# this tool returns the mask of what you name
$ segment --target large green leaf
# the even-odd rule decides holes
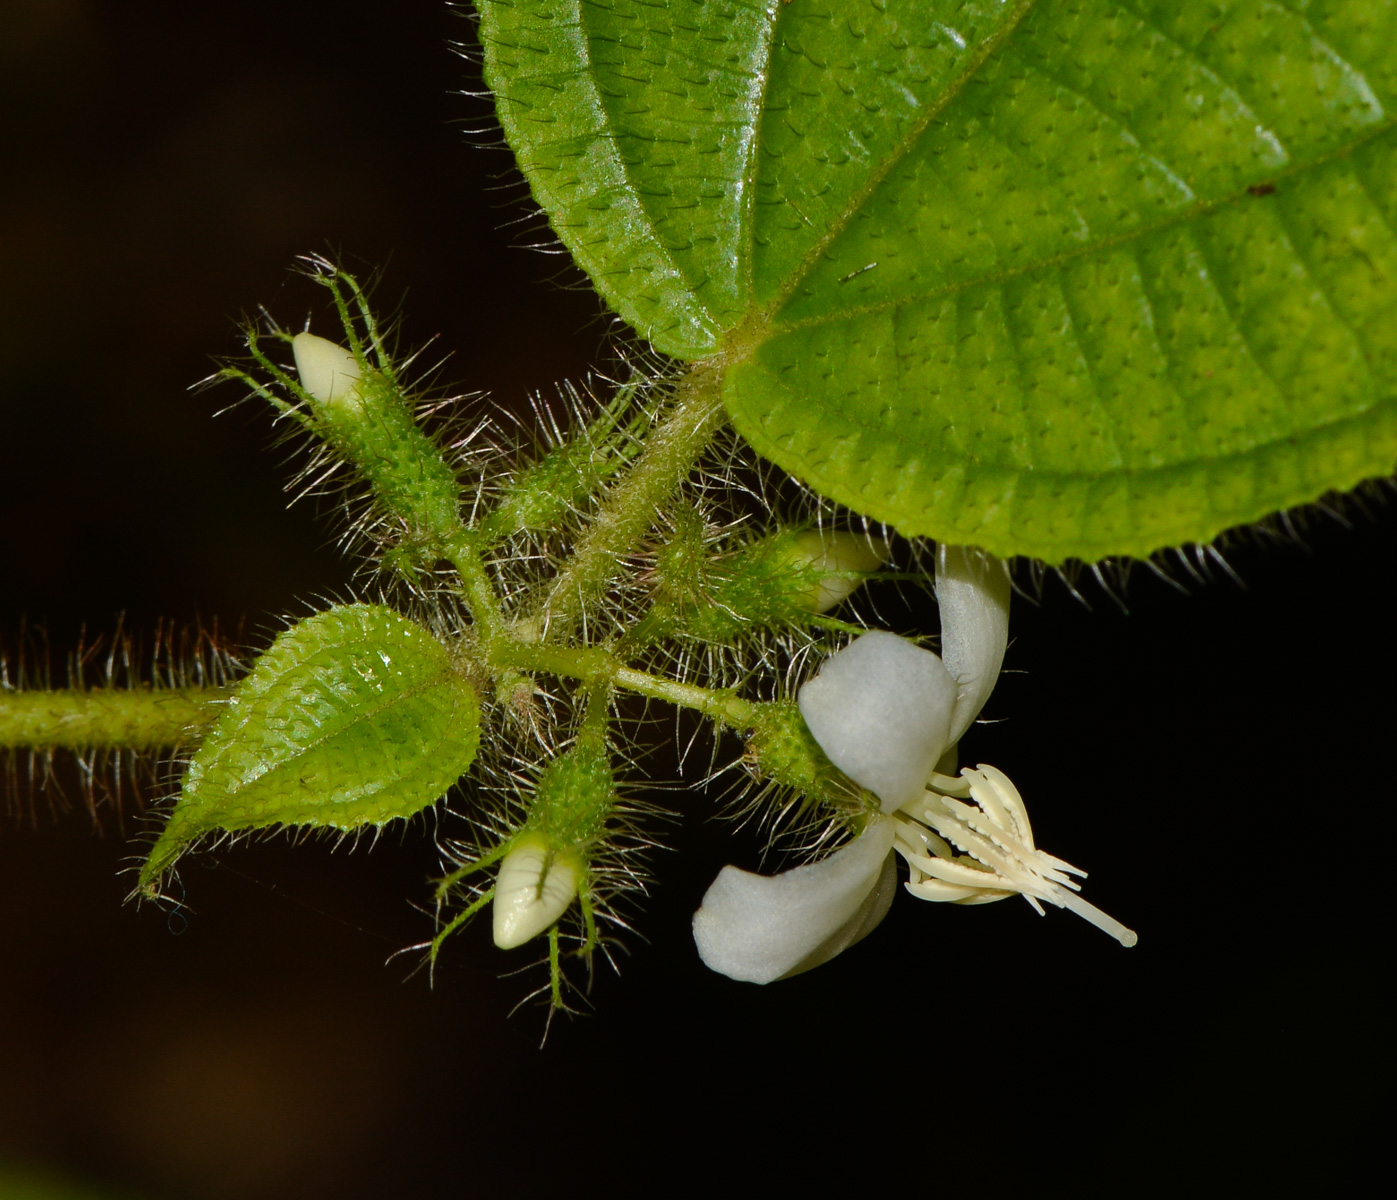
[[[188,844],[209,833],[283,826],[313,826],[345,830],[411,816],[439,798],[473,762],[480,738],[477,695],[445,646],[427,629],[381,605],[346,605],[320,613],[283,632],[245,678],[189,767],[180,797],[140,874],[139,888],[151,893]]]
[[[508,139],[554,228],[615,310],[666,354],[721,362],[724,403],[738,428],[759,451],[825,494],[905,531],[1053,560],[1151,553],[1393,471],[1397,452],[1397,0],[1005,0],[479,0],[488,77]]]

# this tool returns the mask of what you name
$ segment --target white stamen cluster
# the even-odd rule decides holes
[[[934,774],[921,799],[904,806],[893,818],[896,825],[894,848],[909,866],[908,892],[925,900],[971,904],[991,902],[1015,893],[1023,895],[1041,916],[1041,901],[1072,911],[1129,947],[1135,945],[1138,935],[1077,896],[1080,886],[1071,876],[1086,878],[1086,872],[1036,848],[1026,808],[1016,787],[1003,772],[982,763],[976,769],[964,768],[959,779]]]

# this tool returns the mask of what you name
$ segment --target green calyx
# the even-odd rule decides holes
[[[355,468],[368,484],[379,507],[404,530],[402,544],[415,550],[415,556],[426,567],[445,555],[445,549],[460,529],[459,506],[460,484],[435,445],[420,428],[398,385],[381,371],[369,367],[354,387],[353,402],[337,401],[314,405],[315,433]]]
[[[800,814],[816,808],[837,816],[855,832],[860,831],[868,817],[878,812],[877,800],[854,784],[833,765],[814,739],[794,702],[786,701],[764,705],[747,741],[744,765],[760,784],[786,798],[785,807],[793,806]]]
[[[478,527],[483,544],[490,545],[514,535],[551,535],[589,511],[598,494],[634,458],[643,442],[650,413],[635,406],[637,383],[620,387],[615,397],[583,427],[513,473],[500,485],[497,497]]]
[[[235,365],[224,368],[220,377],[243,382],[285,416],[297,421],[334,458],[350,470],[368,496],[368,513],[355,516],[355,532],[378,545],[382,561],[393,573],[412,579],[442,560],[453,560],[463,553],[470,538],[460,516],[461,483],[437,442],[422,427],[367,298],[356,279],[317,259],[313,278],[331,291],[345,344],[305,332],[292,336],[273,326],[269,336],[250,326],[244,333],[254,363],[264,375],[262,379]],[[266,336],[290,344],[297,370],[293,375],[267,355],[262,342]],[[321,457],[309,469],[323,476],[330,473]]]
[[[818,618],[849,595],[882,564],[887,548],[874,549],[871,540],[850,533],[809,529],[782,529],[721,548],[699,512],[688,508],[671,517],[674,533],[655,551],[655,604],[669,633],[719,645],[749,633],[823,624]]]
[[[572,851],[586,856],[588,848],[602,836],[617,800],[615,778],[604,747],[580,744],[546,764],[539,775],[524,826],[525,830],[541,835],[555,853]]]

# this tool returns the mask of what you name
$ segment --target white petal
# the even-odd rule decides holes
[[[958,684],[959,692],[950,726],[950,744],[956,744],[978,715],[996,684],[1007,644],[1009,603],[1011,590],[1007,566],[1003,561],[973,548],[939,545],[935,585],[941,623],[941,657],[945,667]]]
[[[694,937],[705,965],[731,978],[764,984],[809,969],[835,956],[870,932],[885,916],[896,889],[895,861],[891,852],[895,830],[893,821],[878,819],[860,837],[825,860],[768,877],[727,866],[718,875],[693,918]]]
[[[346,400],[357,393],[356,385],[361,376],[359,364],[351,351],[328,340],[302,331],[292,339],[292,350],[301,384],[314,399],[325,404]]]
[[[818,675],[800,688],[797,702],[810,732],[832,762],[849,777],[878,796],[885,814],[919,798],[937,763],[953,740],[949,734],[957,697],[956,683],[935,654],[891,633],[876,631],[863,635],[827,660]]]
[[[524,834],[506,856],[499,867],[492,907],[494,942],[500,949],[512,949],[537,936],[556,922],[577,895],[580,865],[574,854],[555,854],[540,834]]]

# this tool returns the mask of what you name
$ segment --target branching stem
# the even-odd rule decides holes
[[[479,633],[487,642],[496,638],[503,632],[505,622],[498,594],[485,566],[474,534],[463,525],[444,549],[443,557],[452,563],[461,579],[465,598]]]
[[[758,723],[763,704],[745,700],[729,689],[711,689],[655,675],[627,666],[605,648],[569,647],[526,643],[512,639],[496,643],[490,653],[490,666],[507,667],[581,680],[592,689],[609,685],[697,711],[737,730],[749,729]]]
[[[701,363],[679,380],[667,411],[646,440],[645,448],[626,475],[604,496],[596,515],[579,540],[571,558],[553,579],[546,597],[533,616],[549,641],[565,641],[581,620],[586,609],[618,576],[624,556],[634,551],[655,520],[657,512],[677,490],[723,422],[718,367]]]

